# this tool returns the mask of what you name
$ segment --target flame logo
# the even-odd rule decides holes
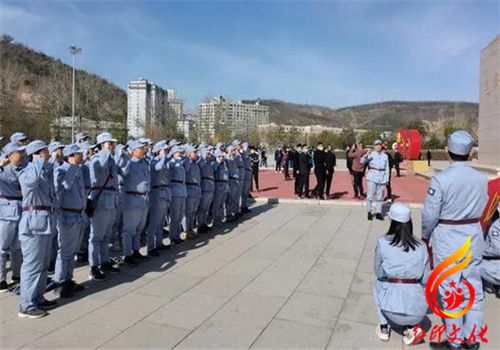
[[[465,308],[456,312],[449,312],[460,306],[464,299],[464,294],[462,288],[458,288],[453,280],[449,284],[450,289],[446,291],[442,299],[445,304],[445,310],[442,310],[438,303],[437,296],[439,288],[442,282],[450,276],[464,269],[469,263],[472,257],[472,253],[470,250],[470,235],[464,244],[452,254],[440,263],[431,273],[426,288],[426,296],[428,304],[432,311],[437,315],[444,318],[457,318],[462,316],[469,311],[473,304],[475,296],[475,291],[472,285],[464,278],[461,282],[468,288],[469,294],[469,299]],[[453,263],[455,265],[450,267]]]

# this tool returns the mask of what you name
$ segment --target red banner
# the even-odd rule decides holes
[[[493,179],[488,182],[488,194],[489,200],[481,219],[481,223],[483,230],[486,230],[488,223],[495,211],[498,207],[500,200],[500,177]]]
[[[420,159],[421,145],[421,136],[419,131],[415,129],[401,129],[397,131],[397,135],[396,139],[398,152],[399,151],[406,160],[416,160]]]

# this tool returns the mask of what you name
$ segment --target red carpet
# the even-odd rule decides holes
[[[398,201],[412,203],[422,203],[428,188],[428,182],[422,178],[402,171],[401,177],[396,177],[394,170],[391,180],[393,199]],[[293,178],[285,182],[283,173],[277,173],[273,170],[267,169],[261,169],[259,175],[260,192],[252,192],[254,197],[278,198],[296,198],[294,191],[294,182]],[[343,200],[353,200],[354,192],[353,192],[351,176],[346,170],[339,170],[334,173],[330,195],[330,200],[340,199]],[[316,186],[316,180],[315,175],[311,172],[310,179],[310,191]],[[364,180],[364,189],[366,192],[366,180]]]

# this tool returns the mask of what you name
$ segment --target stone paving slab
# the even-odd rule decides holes
[[[161,257],[149,260],[136,268],[124,267],[120,273],[101,283],[87,281],[88,267],[77,267],[74,278],[87,287],[80,297],[66,300],[47,317],[37,320],[17,319],[18,297],[11,294],[0,295],[0,345],[1,349],[20,348],[246,348],[381,349],[404,349],[401,336],[393,332],[390,342],[382,343],[377,339],[374,330],[377,323],[372,294],[374,248],[377,238],[387,230],[388,222],[366,221],[364,209],[360,207],[255,203],[252,214],[246,221],[222,228],[163,253]],[[490,342],[481,348],[486,349],[500,349],[500,302],[488,294],[485,301],[485,318],[489,326],[488,337]],[[412,211],[415,233],[420,231],[420,212],[416,208]],[[427,349],[429,344],[420,344],[413,349]],[[430,315],[431,322],[440,323],[436,316]],[[48,293],[46,298],[55,299],[54,294]]]

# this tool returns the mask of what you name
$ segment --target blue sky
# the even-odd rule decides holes
[[[236,99],[251,98],[275,98],[293,102],[339,107],[388,100],[478,100],[479,51],[500,32],[500,6],[498,1],[261,1],[86,1],[78,2],[58,1],[39,1],[0,1],[0,31],[14,36],[15,40],[67,62],[71,60],[67,47],[75,42],[84,49],[77,62],[78,66],[100,75],[124,88],[129,80],[143,76],[165,87],[174,87],[191,109],[208,96],[222,94]]]

